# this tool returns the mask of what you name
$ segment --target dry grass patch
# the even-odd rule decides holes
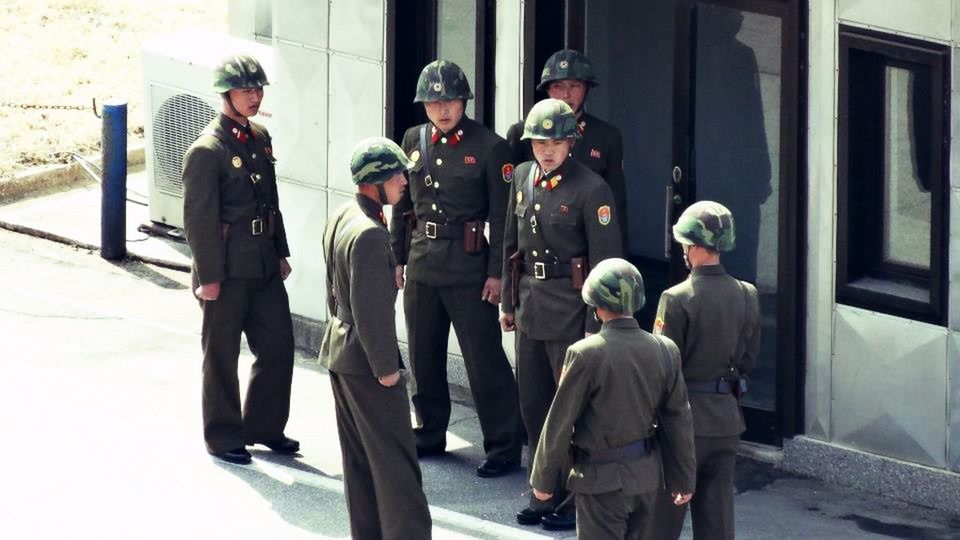
[[[110,98],[127,99],[129,144],[141,144],[143,136],[143,88],[140,52],[143,43],[153,37],[185,29],[197,29],[226,32],[227,1],[199,2],[184,0],[3,0],[0,4],[0,48],[3,52],[0,72],[3,88],[0,94],[0,182],[33,165],[68,162],[70,153],[87,154],[99,152],[102,123],[92,112],[91,102],[95,97],[99,103]],[[4,104],[23,104],[84,106],[84,110],[22,109]]]

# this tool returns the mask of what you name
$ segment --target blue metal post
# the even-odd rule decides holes
[[[127,102],[119,100],[111,100],[103,103],[102,114],[103,121],[102,130],[102,162],[103,168],[101,218],[101,257],[110,260],[120,260],[126,257],[126,190],[127,168]]]

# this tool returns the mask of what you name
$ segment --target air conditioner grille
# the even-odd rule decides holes
[[[183,193],[182,176],[182,160],[187,150],[211,120],[216,117],[216,102],[211,98],[203,98],[174,89],[157,85],[151,85],[152,143],[152,150],[154,158],[154,183],[158,190],[171,195],[182,197]]]

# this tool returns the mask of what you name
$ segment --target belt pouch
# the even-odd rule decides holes
[[[468,221],[463,224],[464,247],[464,251],[469,254],[474,254],[483,252],[487,246],[487,242],[484,233],[485,222],[481,221]]]
[[[571,279],[573,288],[577,290],[581,290],[585,282],[589,269],[588,261],[586,256],[572,257],[570,261],[571,269]]]

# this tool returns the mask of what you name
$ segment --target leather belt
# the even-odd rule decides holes
[[[264,235],[269,237],[270,233],[267,219],[260,217],[249,219],[241,219],[229,224],[223,222],[222,227],[226,227],[227,234],[230,236],[259,236]]]
[[[458,239],[463,238],[463,225],[443,224],[429,221],[417,220],[417,230],[425,234],[426,237],[432,239]]]
[[[685,381],[688,392],[695,393],[720,394],[729,394],[733,393],[733,383],[727,379],[720,378],[709,381],[693,381],[689,380]]]
[[[574,455],[583,456],[575,461],[579,464],[598,464],[616,462],[627,462],[639,459],[651,453],[655,447],[655,438],[652,436],[635,441],[622,447],[609,449],[597,449],[587,450],[574,447]]]
[[[572,275],[570,263],[552,262],[543,262],[523,261],[523,269],[526,274],[540,280],[568,277]]]

